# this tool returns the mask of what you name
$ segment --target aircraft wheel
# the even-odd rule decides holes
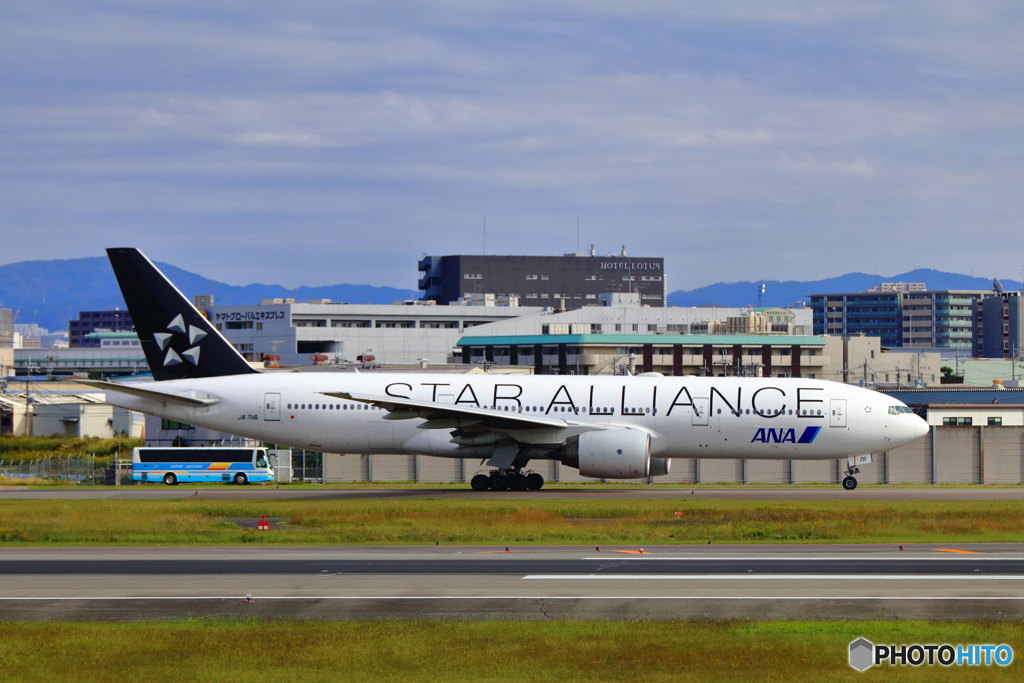
[[[471,478],[471,488],[476,491],[483,491],[488,490],[491,486],[490,478],[486,475],[482,474],[478,474]]]
[[[176,475],[172,473],[166,473],[163,478],[163,483],[170,486],[176,485],[178,483]]]
[[[527,490],[540,490],[544,484],[544,478],[538,473],[534,472],[526,476]]]
[[[520,473],[514,473],[509,478],[510,489],[516,491],[522,491],[527,490],[528,486],[527,476]]]
[[[234,483],[237,485],[244,485],[248,483],[247,476],[243,473],[237,473],[234,477]]]
[[[496,491],[503,491],[508,489],[509,485],[509,480],[507,476],[498,472],[492,473],[489,478],[489,482],[492,489]]]
[[[845,490],[854,490],[857,486],[858,482],[855,478],[851,476],[846,476],[842,481],[842,485]]]

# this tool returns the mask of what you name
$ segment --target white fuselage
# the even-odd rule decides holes
[[[269,442],[329,452],[352,453],[381,452],[456,457],[485,457],[492,446],[452,442],[452,429],[430,427],[424,418],[401,419],[372,403],[331,397],[328,392],[389,397],[563,421],[556,426],[527,426],[502,430],[503,435],[525,445],[554,447],[573,434],[595,428],[627,427],[649,432],[652,458],[828,459],[889,450],[921,437],[929,430],[923,419],[902,410],[903,404],[880,393],[843,384],[809,379],[781,378],[636,377],[350,373],[266,373],[168,381],[136,385],[169,394],[219,400],[212,406],[191,407],[110,391],[107,398],[110,403],[183,422]]]

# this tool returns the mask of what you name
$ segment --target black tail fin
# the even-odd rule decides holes
[[[256,372],[211,324],[143,253],[134,248],[109,248],[107,252],[154,378],[160,380],[206,377],[252,373]]]

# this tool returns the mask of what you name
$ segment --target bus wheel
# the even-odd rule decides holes
[[[243,473],[237,473],[234,477],[234,483],[237,485],[244,485],[248,483],[247,476]]]
[[[172,473],[166,473],[163,478],[163,483],[170,486],[176,485],[178,482],[176,475]]]

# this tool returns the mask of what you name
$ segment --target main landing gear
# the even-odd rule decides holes
[[[523,472],[519,467],[509,469],[495,469],[488,474],[480,473],[475,475],[470,482],[473,490],[480,491],[490,490],[499,491],[511,490],[515,491],[536,490],[541,489],[544,483],[544,478],[538,473],[530,471]]]

